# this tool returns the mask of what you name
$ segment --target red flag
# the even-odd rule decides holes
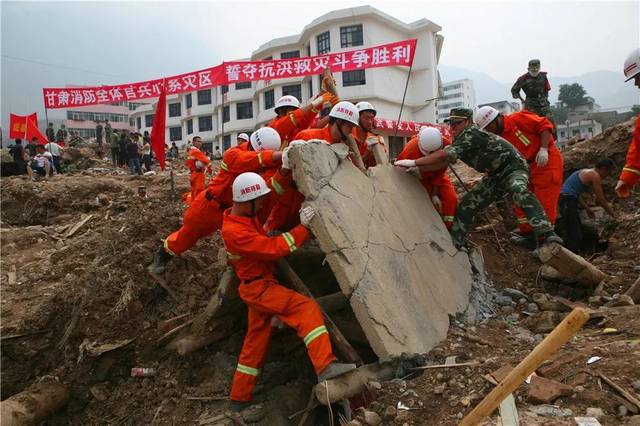
[[[164,80],[163,81],[161,91],[156,109],[155,115],[151,132],[151,144],[154,154],[158,161],[162,170],[165,170],[165,136],[166,128],[165,130],[166,120],[166,88]]]
[[[25,136],[26,140],[30,142],[34,136],[38,141],[41,145],[48,143],[48,139],[40,130],[37,126],[37,123],[30,118],[26,120],[26,127]]]
[[[10,114],[10,128],[9,137],[14,139],[18,138],[23,139],[27,139],[27,121],[30,120],[37,124],[37,113],[34,113],[28,116],[23,116],[14,114]]]

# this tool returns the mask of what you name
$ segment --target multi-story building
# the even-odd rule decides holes
[[[442,27],[424,18],[409,24],[400,21],[370,6],[363,6],[330,12],[314,20],[299,34],[272,40],[257,48],[248,60],[282,59],[317,55],[350,50],[414,38],[418,39],[415,57],[410,76],[408,67],[393,67],[348,71],[334,74],[341,99],[356,102],[365,100],[374,104],[381,118],[397,120],[408,76],[409,80],[402,116],[403,121],[435,122],[436,115],[435,101],[428,101],[438,96],[438,78],[437,67],[443,40],[439,32]],[[238,134],[244,132],[248,133],[269,123],[275,116],[274,110],[275,100],[284,95],[294,95],[305,105],[320,89],[320,76],[303,77],[239,83],[179,95],[168,102],[168,118],[175,118],[172,124],[168,123],[167,140],[183,144],[197,134],[206,142],[219,147],[222,151],[234,145]],[[152,115],[154,106],[131,113],[136,129],[144,130],[143,120]],[[405,136],[390,140],[391,144],[404,144]],[[181,128],[181,138],[176,140],[178,121]]]
[[[602,124],[593,119],[586,119],[573,122],[568,120],[563,124],[557,124],[557,131],[558,139],[557,144],[560,148],[569,140],[575,138],[584,139],[588,139],[602,133]]]
[[[442,123],[449,115],[451,108],[465,108],[476,109],[476,99],[473,81],[469,79],[462,79],[442,84],[441,95],[437,102],[437,123]]]
[[[485,106],[489,106],[494,108],[502,114],[510,114],[516,112],[520,110],[520,104],[517,102],[513,102],[504,100],[502,101],[494,102],[482,104],[478,105],[478,108]]]

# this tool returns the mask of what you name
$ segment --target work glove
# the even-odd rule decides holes
[[[199,160],[196,160],[195,162],[195,166],[197,170],[202,170],[205,166],[205,164]]]
[[[366,141],[368,148],[368,149],[372,149],[372,147],[378,144],[383,144],[381,140],[381,137],[376,135],[377,136],[371,136],[367,137]]]
[[[618,180],[616,185],[615,190],[616,193],[619,198],[628,198],[630,195],[629,187],[624,181],[620,180]]]
[[[394,162],[395,167],[396,166],[408,168],[417,166],[416,165],[416,160],[412,160],[407,159],[403,160],[398,160]]]
[[[300,211],[300,221],[302,225],[308,228],[310,224],[310,223],[315,216],[316,212],[314,208],[310,206],[305,206],[307,207],[303,207]]]
[[[340,98],[328,92],[324,92],[321,94],[312,101],[312,106],[317,109],[319,108],[321,109],[325,103],[329,103],[333,106],[340,101]]]
[[[442,203],[440,198],[436,195],[435,195],[431,197],[431,199],[434,207],[440,214],[442,211]]]
[[[538,152],[536,156],[536,164],[540,167],[544,167],[547,165],[548,161],[548,157],[549,157],[547,148],[541,147]]]
[[[291,146],[287,146],[282,152],[282,159],[281,157],[282,164],[282,168],[286,169],[291,170],[291,168],[289,162],[289,158],[288,156]]]

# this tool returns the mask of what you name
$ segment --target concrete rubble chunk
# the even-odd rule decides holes
[[[343,144],[328,145],[319,141],[311,141],[306,144],[293,147],[289,155],[294,179],[298,188],[306,197],[305,203],[315,206],[318,214],[311,224],[311,228],[327,258],[343,292],[350,300],[350,304],[374,351],[380,357],[410,353],[425,353],[446,337],[450,316],[464,311],[468,307],[473,278],[471,266],[467,254],[456,250],[440,217],[433,207],[423,188],[415,178],[387,164],[370,168],[365,175],[346,158],[347,150]]]
[[[559,382],[542,377],[536,375],[532,377],[530,385],[529,384],[528,400],[534,403],[543,403],[547,404],[551,403],[560,397],[570,395],[573,391],[573,387]]]

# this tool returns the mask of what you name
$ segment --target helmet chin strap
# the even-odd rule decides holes
[[[336,121],[337,127],[341,137],[341,141],[344,142],[347,140],[347,136],[343,133],[341,126],[343,122],[343,120],[338,120],[340,121]]]

